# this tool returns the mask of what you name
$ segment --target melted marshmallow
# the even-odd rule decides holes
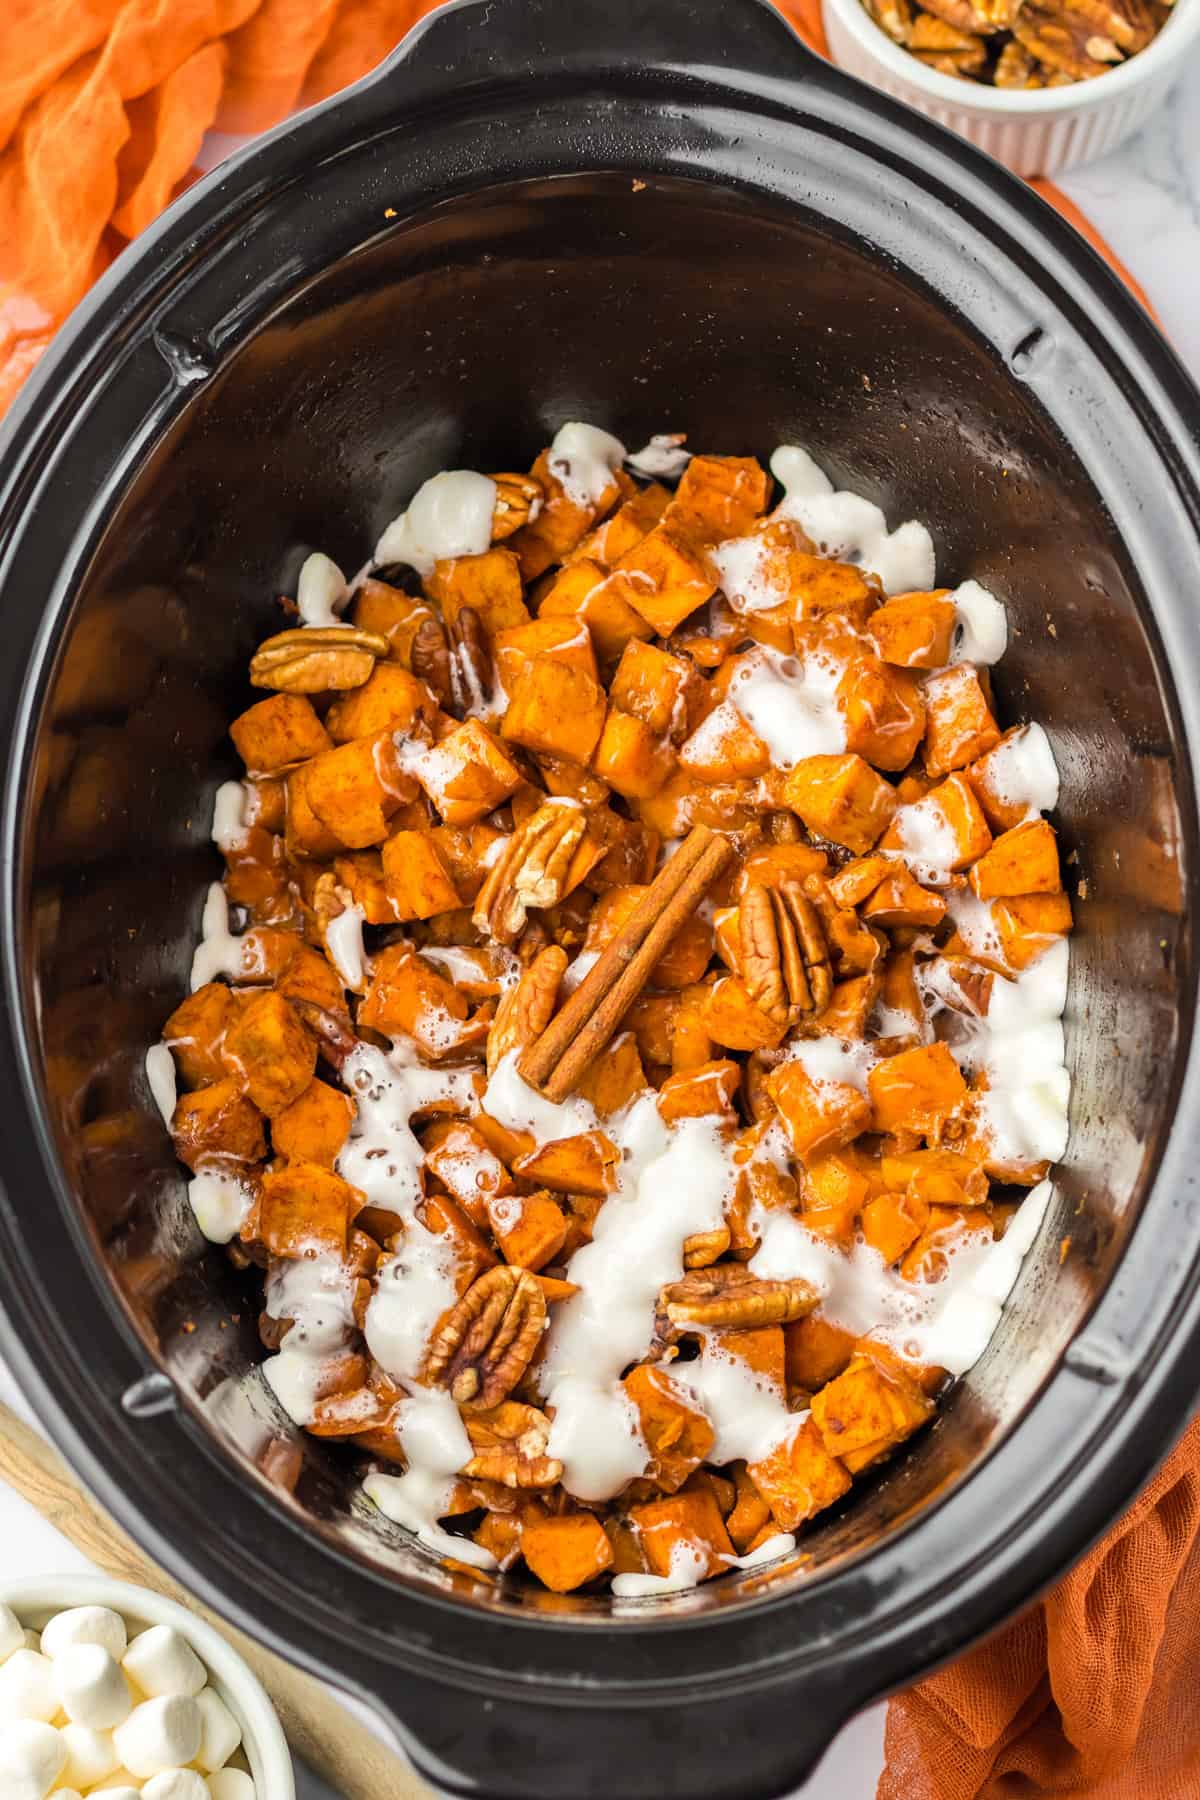
[[[867,1075],[880,1059],[873,1047],[864,1040],[855,1041],[841,1040],[831,1037],[798,1040],[788,1046],[788,1059],[799,1062],[810,1080],[818,1089],[836,1084],[850,1086],[865,1094],[867,1090]]]
[[[385,1207],[407,1221],[423,1196],[421,1174],[424,1152],[409,1123],[413,1115],[444,1102],[457,1111],[469,1112],[475,1096],[470,1070],[429,1069],[420,1062],[413,1045],[398,1039],[389,1054],[363,1042],[352,1052],[343,1069],[343,1079],[358,1108],[348,1140],[336,1160],[337,1173],[365,1193],[368,1204]]]
[[[431,1333],[439,1318],[457,1303],[454,1252],[449,1238],[431,1232],[414,1217],[409,1217],[392,1260],[383,1267],[367,1310],[364,1333],[370,1353],[392,1379],[404,1385],[416,1381]]]
[[[376,1471],[364,1478],[363,1491],[386,1516],[415,1533],[419,1541],[438,1554],[484,1569],[496,1568],[495,1558],[469,1539],[449,1534],[438,1522],[451,1502],[455,1475],[473,1454],[463,1421],[451,1396],[441,1390],[419,1390],[399,1404],[395,1417],[400,1444],[409,1467],[399,1476]]]
[[[802,659],[762,647],[744,657],[727,690],[730,703],[766,744],[777,766],[789,767],[809,756],[842,753],[846,748],[845,720],[835,698],[843,670],[837,660],[820,652],[809,653]]]
[[[214,1167],[198,1171],[187,1183],[187,1198],[200,1230],[209,1241],[219,1244],[228,1243],[242,1227],[253,1205],[254,1195],[249,1186],[235,1174]]]
[[[733,610],[742,615],[771,609],[788,602],[791,594],[786,561],[778,557],[760,536],[748,535],[743,537],[728,539],[711,548],[709,555],[718,575],[721,589]]]
[[[336,1255],[326,1252],[275,1264],[268,1277],[265,1293],[266,1310],[273,1318],[294,1320],[278,1351],[263,1362],[263,1374],[287,1414],[296,1424],[307,1425],[313,1419],[322,1373],[331,1356],[346,1346],[354,1326],[354,1281]]]
[[[202,939],[194,952],[190,976],[190,990],[194,992],[220,976],[233,977],[242,972],[242,946],[240,940],[230,932],[228,905],[223,887],[218,881],[209,885],[202,917]]]
[[[987,1014],[967,1046],[966,1059],[986,1073],[989,1087],[980,1099],[978,1115],[997,1159],[1004,1162],[1057,1161],[1065,1152],[1068,1136],[1069,1075],[1065,1063],[1065,1040],[1062,1021],[1067,995],[1069,948],[1066,939],[1058,939],[1014,981],[997,976],[993,982]]]
[[[654,434],[642,449],[626,456],[626,464],[638,474],[648,478],[674,480],[681,476],[691,459],[691,453],[684,448],[685,434]]]
[[[414,568],[423,577],[429,576],[438,561],[456,557],[482,554],[490,547],[496,490],[493,479],[470,470],[448,470],[431,477],[417,492],[406,511],[389,524],[376,545],[375,564],[403,563]]]
[[[215,796],[211,840],[224,855],[234,852],[244,847],[252,820],[249,815],[249,794],[241,781],[229,781],[220,785]]]
[[[707,1460],[719,1466],[740,1458],[752,1463],[763,1459],[795,1428],[796,1422],[778,1388],[751,1368],[743,1359],[725,1352],[716,1336],[703,1340],[701,1357],[693,1361],[670,1366],[669,1375],[694,1398],[714,1429],[714,1444]]]
[[[977,581],[967,580],[948,596],[954,601],[957,613],[956,624],[950,659],[951,663],[966,662],[982,665],[992,665],[1002,659],[1007,646],[1007,620],[1004,605]]]
[[[626,460],[626,448],[620,440],[599,428],[579,422],[569,422],[560,428],[549,447],[548,465],[567,497],[574,505],[591,511],[598,507],[613,485],[615,473]]]
[[[330,627],[340,624],[339,615],[348,598],[348,587],[342,571],[328,556],[315,551],[307,557],[299,573],[296,602],[302,625],[310,627]]]
[[[1059,775],[1049,740],[1041,724],[1029,723],[1001,741],[988,755],[987,764],[990,786],[997,799],[1006,807],[1022,807],[1026,820],[1057,807],[1059,792]]]
[[[171,1051],[164,1042],[150,1046],[145,1055],[145,1071],[153,1099],[168,1129],[170,1129],[177,1102],[177,1087],[175,1063]]]
[[[835,492],[829,480],[805,450],[797,446],[780,446],[770,459],[770,469],[786,492],[774,516],[795,519],[826,555],[855,563],[877,575],[887,593],[932,589],[935,578],[935,559],[931,536],[924,525],[912,520],[889,532],[883,511],[863,497],[846,491]]]
[[[921,800],[898,808],[893,818],[893,828],[899,837],[902,856],[917,881],[929,886],[945,885],[949,880],[954,864],[959,858],[958,840],[949,819],[936,799],[927,795]]]
[[[365,985],[365,972],[366,962],[363,941],[364,909],[357,904],[346,908],[327,924],[325,931],[325,946],[341,980],[349,990],[360,993]]]

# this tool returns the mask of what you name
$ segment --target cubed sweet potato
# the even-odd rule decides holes
[[[521,575],[517,557],[509,549],[494,547],[480,554],[456,557],[438,561],[424,583],[426,591],[439,608],[448,626],[453,627],[464,607],[475,611],[489,636],[528,623],[530,615],[524,602]]]
[[[631,496],[633,485],[619,472],[614,471],[611,483],[606,486],[595,505],[579,505],[568,496],[552,467],[550,446],[537,457],[530,472],[542,488],[544,499],[538,514],[508,539],[508,547],[517,555],[523,580],[532,581],[555,563],[560,563],[578,544],[596,520],[603,517],[625,496]]]
[[[497,673],[506,693],[511,690],[522,671],[535,657],[543,656],[575,666],[594,680],[598,678],[596,659],[590,633],[585,622],[579,617],[540,616],[528,623],[497,633],[493,646]]]
[[[345,847],[339,836],[320,820],[312,809],[308,795],[311,765],[306,763],[291,770],[285,777],[286,807],[285,843],[288,855],[294,859],[314,858],[327,860]]]
[[[750,849],[739,866],[735,886],[736,897],[740,899],[751,885],[777,886],[786,881],[794,881],[802,886],[809,876],[822,876],[827,868],[827,858],[822,851],[804,843],[783,843],[756,846]]]
[[[814,1081],[799,1061],[791,1060],[780,1065],[767,1079],[767,1090],[778,1109],[795,1154],[806,1162],[849,1143],[870,1125],[872,1111],[870,1102],[857,1088],[837,1080]]]
[[[618,793],[628,798],[646,798],[659,790],[675,766],[675,753],[668,742],[643,721],[610,705],[592,759],[592,765],[597,775]]]
[[[704,1032],[714,1042],[736,1052],[777,1047],[787,1031],[787,1015],[774,1017],[764,1012],[754,999],[744,980],[738,974],[719,977],[711,987],[698,1013],[699,1022]]]
[[[487,1201],[488,1221],[504,1258],[511,1265],[536,1270],[555,1260],[563,1249],[567,1236],[568,1224],[561,1207],[548,1191],[542,1189],[531,1194],[504,1193],[490,1196]]]
[[[386,638],[389,645],[389,658],[410,670],[413,643],[422,624],[436,617],[427,602],[381,581],[369,578],[359,590],[353,602],[351,615],[353,623],[361,629]]]
[[[223,1054],[229,1069],[239,1077],[246,1093],[260,1111],[270,1119],[296,1101],[312,1080],[316,1066],[317,1046],[315,1037],[302,1022],[290,1003],[275,990],[265,990],[250,997],[237,1013],[226,1034]]]
[[[1003,833],[971,869],[969,879],[973,891],[981,899],[1014,898],[1026,895],[1056,893],[1062,885],[1056,833],[1047,820],[1041,818],[1024,822]]]
[[[716,587],[715,573],[705,552],[679,528],[664,520],[619,560],[609,580],[616,595],[644,619],[659,636],[669,636],[683,620],[709,599]]]
[[[894,668],[879,659],[857,654],[850,659],[837,689],[838,704],[845,721],[846,747],[880,769],[897,772],[907,767],[921,744],[925,729],[925,709],[916,678],[904,670]]]
[[[885,1150],[881,1160],[881,1175],[888,1189],[904,1190],[928,1206],[971,1206],[984,1204],[988,1200],[989,1182],[981,1162],[971,1155],[940,1148],[928,1148],[904,1152]]]
[[[606,569],[610,568],[657,524],[672,497],[669,491],[658,483],[651,483],[625,500],[610,517],[587,534],[564,561],[571,562],[586,558],[596,562]]]
[[[362,1208],[364,1195],[330,1169],[314,1163],[299,1162],[263,1175],[256,1205],[241,1235],[260,1240],[272,1256],[296,1258],[321,1250],[345,1254],[354,1218]]]
[[[881,656],[887,662],[904,668],[936,671],[948,663],[958,610],[947,588],[925,592],[911,592],[892,596],[871,616],[867,629]]]
[[[728,1566],[726,1559],[734,1554],[717,1501],[710,1490],[696,1487],[683,1489],[671,1496],[645,1502],[630,1508],[629,1517],[637,1533],[642,1552],[651,1571],[662,1576],[671,1574],[672,1553],[677,1550],[694,1552],[704,1559],[704,1579],[720,1573]]]
[[[381,842],[388,835],[388,821],[397,808],[416,796],[416,782],[399,768],[391,734],[385,731],[370,737],[358,738],[316,756],[305,768],[303,790],[312,814],[348,849],[362,849]]]
[[[487,1031],[468,1024],[468,1004],[457,988],[405,943],[387,946],[374,957],[367,993],[359,1007],[358,1024],[387,1035],[408,1034],[431,1056],[441,1056],[479,1039]]]
[[[602,663],[611,664],[618,659],[629,642],[653,637],[653,627],[621,596],[613,582],[598,564],[585,560],[564,567],[540,603],[539,619],[573,618],[582,621],[588,628],[597,655]]]
[[[725,1518],[726,1528],[737,1553],[743,1556],[761,1529],[771,1521],[770,1509],[751,1479],[745,1462],[739,1461],[730,1466],[735,1486],[735,1504]]]
[[[699,702],[702,679],[691,662],[639,639],[631,639],[625,646],[611,683],[609,692],[611,705],[643,721],[655,733],[679,743],[689,732],[689,712]]]
[[[910,1131],[922,1135],[937,1129],[941,1122],[961,1104],[966,1096],[966,1084],[949,1049],[942,1041],[906,1050],[877,1064],[869,1071],[867,1079],[875,1130],[883,1133]]]
[[[520,1547],[528,1568],[545,1587],[556,1593],[569,1593],[609,1570],[613,1563],[613,1552],[602,1523],[592,1513],[582,1511],[526,1520],[521,1532]]]
[[[716,1329],[706,1335],[701,1344],[702,1360],[729,1358],[741,1364],[754,1375],[758,1383],[776,1389],[782,1397],[785,1389],[785,1350],[782,1325],[777,1324],[763,1326]]]
[[[923,755],[926,772],[935,779],[974,761],[998,742],[1000,734],[978,672],[972,664],[962,663],[927,677],[923,684],[926,712],[926,726]]]
[[[712,954],[712,933],[709,923],[697,913],[686,919],[651,972],[650,981],[654,988],[681,989],[699,981],[704,974]],[[585,948],[589,951],[601,951],[616,937],[646,895],[647,888],[636,883],[611,887],[599,897],[587,930]]]
[[[399,831],[387,838],[381,848],[381,864],[386,892],[394,919],[401,922],[423,919],[457,909],[464,901],[440,852],[434,834],[420,831]]]
[[[296,1099],[271,1119],[271,1138],[274,1151],[292,1162],[314,1163],[332,1169],[347,1140],[356,1111],[355,1103],[349,1096],[315,1077]]]
[[[896,815],[881,841],[881,849],[905,852],[919,874],[924,863],[948,874],[965,870],[988,850],[993,838],[968,777],[958,770]]]
[[[679,754],[680,766],[695,778],[718,781],[752,778],[767,774],[771,767],[771,754],[768,746],[730,701],[723,701],[707,714],[681,746]]]
[[[190,994],[170,1016],[163,1027],[163,1038],[171,1050],[181,1082],[185,1087],[197,1087],[224,1079],[227,1072],[222,1056],[225,1034],[238,1008],[238,999],[230,988],[222,983],[209,982]]]
[[[622,1385],[630,1401],[637,1409],[642,1434],[651,1458],[648,1476],[666,1494],[677,1491],[708,1455],[714,1442],[714,1430],[706,1417],[683,1392],[664,1367],[641,1363],[626,1376]]]
[[[847,1493],[852,1479],[841,1461],[827,1447],[811,1418],[799,1423],[766,1457],[748,1465],[748,1475],[769,1507],[777,1528],[790,1533]]]
[[[770,489],[770,476],[753,457],[700,455],[691,457],[665,516],[701,541],[712,543],[746,534],[765,509]]]
[[[248,771],[255,774],[270,774],[317,755],[331,747],[331,740],[307,696],[277,693],[255,704],[237,718],[230,727],[230,736]]]
[[[815,1312],[784,1325],[786,1379],[789,1396],[795,1393],[813,1393],[841,1373],[848,1365],[854,1350],[853,1334]]]
[[[857,1355],[843,1373],[812,1397],[811,1419],[827,1452],[841,1460],[853,1475],[897,1447],[933,1414],[934,1405],[916,1383],[897,1369],[890,1375],[868,1356]]]
[[[1071,907],[1066,893],[1034,894],[997,901],[993,907],[993,920],[1001,941],[1006,961],[1013,970],[1021,971],[1037,960],[1056,939],[1070,932],[1072,921]]]
[[[619,1111],[647,1085],[636,1038],[632,1031],[627,1030],[622,1032],[607,1045],[602,1056],[596,1058],[577,1085],[576,1092],[594,1107],[599,1118],[604,1119]]]
[[[426,1169],[447,1188],[477,1226],[488,1227],[488,1202],[494,1196],[513,1192],[513,1183],[507,1168],[475,1125],[460,1119],[438,1119],[421,1134]]]
[[[882,1194],[867,1204],[862,1213],[862,1228],[864,1240],[889,1264],[897,1262],[918,1238],[928,1220],[928,1206],[911,1191]]]
[[[642,993],[633,1004],[626,1016],[626,1026],[634,1034],[642,1061],[645,1065],[669,1066],[671,1061],[673,1033],[682,1002],[678,994],[652,994]]]
[[[739,1089],[740,1067],[730,1060],[708,1062],[697,1067],[668,1076],[659,1087],[657,1103],[660,1115],[668,1125],[685,1118],[704,1117],[732,1118],[734,1097]]]
[[[503,737],[534,751],[588,763],[600,737],[605,718],[604,690],[586,671],[548,656],[533,657],[520,671],[509,695],[509,704],[500,727]]]
[[[591,1131],[539,1145],[534,1151],[519,1156],[512,1165],[514,1174],[524,1180],[562,1193],[580,1193],[602,1197],[616,1189],[619,1154],[617,1148],[603,1132]]]
[[[258,1162],[267,1152],[262,1113],[243,1092],[240,1080],[227,1077],[179,1097],[172,1120],[171,1129],[176,1156],[194,1171],[211,1162]]]
[[[872,849],[897,807],[895,790],[859,755],[853,753],[842,755],[819,755],[800,760],[788,774],[783,784],[783,803],[798,814],[809,829],[863,856]]]
[[[325,715],[325,727],[334,743],[343,743],[389,730],[408,732],[419,718],[432,726],[438,712],[438,703],[426,685],[398,662],[380,661],[364,686],[338,695]]]
[[[492,811],[519,788],[524,777],[493,734],[478,719],[470,718],[449,732],[435,746],[423,752],[413,764],[418,779],[446,825],[470,825]]]
[[[460,1297],[483,1272],[496,1265],[498,1259],[482,1235],[455,1200],[447,1194],[429,1193],[418,1211],[418,1217],[427,1229],[442,1239],[452,1265],[455,1290]]]
[[[941,895],[921,885],[902,864],[897,864],[861,906],[860,915],[865,920],[888,929],[906,926],[932,930],[939,924],[946,915],[947,903]]]

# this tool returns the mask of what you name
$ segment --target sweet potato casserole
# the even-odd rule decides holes
[[[1004,607],[976,581],[939,589],[929,533],[833,486],[803,449],[785,445],[771,459],[695,454],[667,436],[633,457],[605,431],[570,423],[525,474],[447,471],[424,485],[353,583],[320,554],[305,562],[287,624],[253,656],[250,682],[268,692],[230,726],[246,777],[219,790],[214,831],[227,871],[209,893],[191,987],[146,1060],[204,1234],[263,1275],[263,1378],[292,1422],[362,1455],[365,1499],[455,1564],[528,1571],[559,1593],[607,1583],[619,1597],[684,1587],[791,1547],[795,1534],[932,1418],[940,1395],[983,1351],[1042,1217],[1068,1126],[1062,1026],[1071,918],[1052,824],[1058,774],[1037,722],[998,723],[987,669],[1006,647]]]

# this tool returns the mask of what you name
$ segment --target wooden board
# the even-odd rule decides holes
[[[269,1651],[201,1604],[161,1570],[86,1492],[57,1451],[0,1402],[0,1476],[105,1574],[150,1588],[186,1606],[209,1623],[232,1644],[258,1676],[277,1709],[291,1745],[347,1800],[433,1800],[429,1788],[320,1683]]]

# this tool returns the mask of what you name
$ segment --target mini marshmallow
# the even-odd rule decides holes
[[[49,1722],[59,1710],[59,1700],[54,1684],[52,1663],[38,1652],[24,1647],[13,1652],[0,1667],[0,1718],[21,1719]]]
[[[93,1729],[83,1724],[69,1723],[61,1728],[60,1735],[66,1751],[66,1761],[60,1777],[67,1784],[81,1790],[89,1789],[114,1773],[118,1769],[119,1762],[111,1732]]]
[[[0,1603],[0,1663],[7,1659],[13,1652],[24,1646],[24,1631],[14,1612],[6,1604]]]
[[[123,1765],[139,1777],[145,1778],[163,1771],[182,1767],[195,1760],[201,1741],[201,1714],[194,1698],[182,1694],[154,1697],[135,1707],[128,1717],[113,1733],[115,1747]]]
[[[99,1730],[110,1730],[127,1718],[133,1707],[133,1699],[121,1667],[104,1647],[94,1642],[68,1645],[58,1655],[52,1665],[54,1682],[59,1700],[70,1721]]]
[[[256,1800],[255,1786],[250,1776],[241,1770],[225,1768],[210,1775],[208,1781],[209,1792],[212,1800]]]
[[[211,1800],[210,1791],[204,1777],[191,1769],[176,1769],[161,1772],[149,1780],[142,1788],[142,1800]]]
[[[42,1631],[40,1646],[42,1654],[54,1660],[68,1647],[81,1644],[99,1644],[119,1663],[127,1650],[127,1633],[124,1620],[118,1613],[107,1607],[92,1605],[67,1609],[53,1616]]]
[[[43,1800],[59,1777],[65,1760],[65,1752],[58,1731],[43,1722],[20,1719],[0,1724],[0,1791],[6,1800]]]
[[[52,1790],[51,1800],[83,1800],[78,1789],[58,1786]]]
[[[127,1770],[119,1769],[99,1786],[89,1790],[89,1799],[91,1794],[105,1794],[108,1800],[140,1800],[142,1790],[141,1785]]]
[[[26,1628],[23,1633],[23,1643],[25,1648],[41,1654],[40,1633],[30,1628]]]
[[[155,1626],[138,1635],[131,1643],[122,1661],[125,1672],[134,1685],[149,1697],[173,1695],[195,1696],[206,1685],[206,1673],[203,1665],[181,1633],[168,1626]]]
[[[227,1706],[211,1688],[206,1688],[195,1697],[202,1719],[202,1735],[200,1748],[195,1760],[203,1771],[210,1773],[221,1768],[238,1747],[242,1738],[241,1728]]]

